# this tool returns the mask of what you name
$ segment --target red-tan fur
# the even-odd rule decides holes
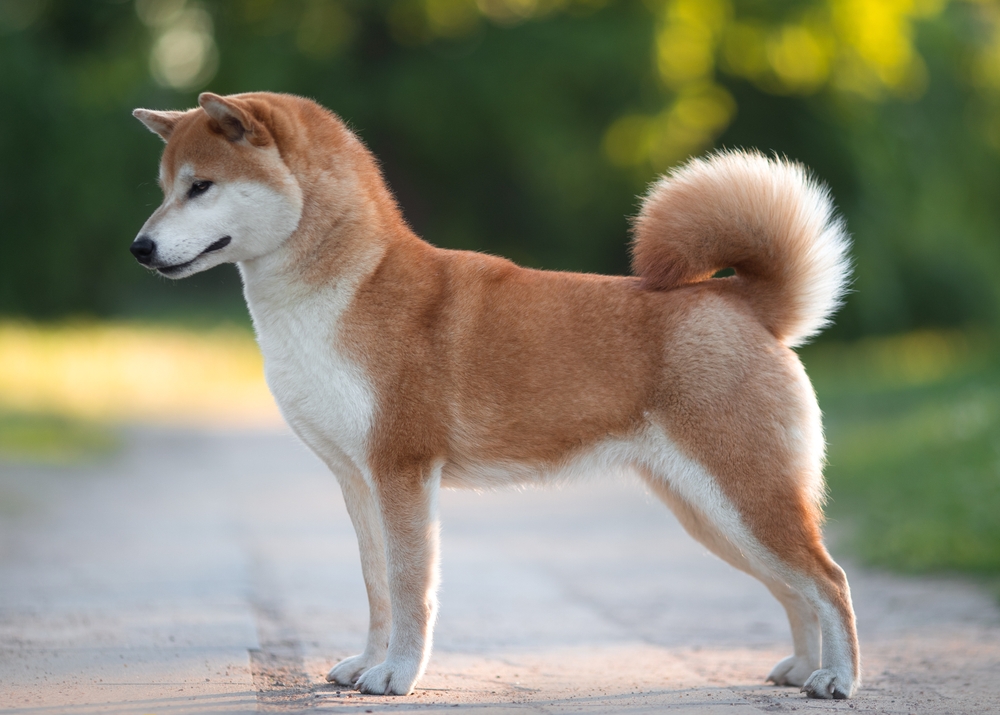
[[[279,185],[273,166],[277,156],[301,187],[301,220],[282,248],[294,282],[304,293],[350,285],[352,299],[338,326],[334,350],[361,366],[376,398],[363,464],[344,455],[327,458],[342,481],[359,534],[372,608],[372,634],[364,669],[388,637],[390,662],[404,621],[430,637],[435,607],[436,530],[431,483],[491,465],[527,466],[539,474],[556,474],[609,440],[636,445],[645,429],[660,429],[682,454],[709,473],[751,536],[751,543],[735,543],[708,508],[685,499],[671,480],[637,456],[631,463],[692,534],[733,565],[761,578],[788,610],[796,646],[795,676],[776,668],[771,679],[800,686],[817,662],[819,620],[826,638],[839,627],[846,651],[836,685],[831,677],[806,691],[817,697],[851,696],[859,683],[859,659],[848,583],[821,543],[822,437],[813,392],[792,347],[819,330],[836,306],[845,281],[845,240],[822,189],[807,179],[799,166],[736,152],[689,164],[653,187],[635,224],[634,277],[615,277],[529,270],[490,255],[437,249],[414,235],[403,219],[370,153],[339,119],[307,99],[262,93],[223,98],[203,94],[200,108],[183,113],[137,111],[139,118],[168,141],[161,171],[166,186],[184,163],[219,182],[235,178]],[[294,427],[314,446],[318,427],[282,403]],[[429,653],[428,644],[418,667],[401,686],[386,675],[387,692],[409,692]],[[394,631],[389,637],[384,592],[387,567]],[[832,626],[816,608],[822,600],[838,613]],[[372,523],[366,504],[375,504],[385,538]],[[735,267],[734,277],[713,280],[716,270]],[[271,337],[261,331],[261,344],[268,361]]]

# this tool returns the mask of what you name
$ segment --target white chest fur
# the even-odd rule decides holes
[[[307,287],[272,266],[240,264],[246,297],[265,362],[265,375],[270,389],[287,422],[303,441],[328,463],[339,461],[345,457],[363,472],[367,472],[367,443],[375,408],[374,391],[362,368],[345,355],[339,341],[339,332],[342,320],[356,289],[356,281],[344,280],[319,288]]]

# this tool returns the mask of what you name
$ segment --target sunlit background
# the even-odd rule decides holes
[[[135,423],[272,429],[281,419],[268,395],[235,270],[224,266],[177,284],[151,276],[133,262],[127,246],[160,198],[155,179],[161,143],[129,115],[134,107],[180,109],[195,106],[197,92],[286,91],[313,97],[343,116],[378,156],[409,221],[428,240],[440,246],[486,250],[535,267],[619,273],[628,271],[628,221],[647,182],[687,157],[718,147],[753,147],[802,161],[830,185],[855,239],[853,291],[833,328],[803,351],[827,415],[832,518],[845,547],[874,563],[907,570],[954,569],[996,577],[1000,566],[1000,2],[980,0],[398,0],[0,0],[0,461],[98,459],[117,447],[121,426]]]

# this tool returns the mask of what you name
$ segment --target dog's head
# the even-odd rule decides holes
[[[162,204],[146,222],[129,249],[141,264],[171,278],[182,278],[223,263],[253,260],[276,250],[295,232],[302,214],[303,200],[301,187],[280,154],[277,140],[281,129],[266,98],[259,95],[220,96],[205,92],[199,96],[199,108],[183,112],[136,109],[132,114],[167,143],[160,164],[159,182],[165,196]]]

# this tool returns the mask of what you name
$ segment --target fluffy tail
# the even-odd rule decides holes
[[[731,151],[692,161],[657,181],[648,192],[634,225],[633,268],[647,289],[664,290],[708,280],[719,270],[732,267],[737,274],[725,284],[747,301],[766,328],[789,348],[801,344],[824,328],[841,302],[849,276],[849,238],[842,220],[835,216],[828,189],[809,178],[803,165],[740,151]]]

